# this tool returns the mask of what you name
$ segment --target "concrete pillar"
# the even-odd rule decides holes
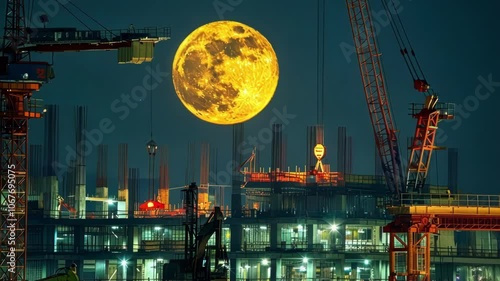
[[[75,226],[74,227],[74,253],[76,253],[76,254],[84,252],[84,229],[85,227],[81,225],[77,225]]]
[[[127,281],[131,281],[136,280],[135,277],[137,271],[135,270],[137,267],[137,261],[136,259],[132,259],[127,262],[127,266],[125,268],[127,269],[126,274],[126,279]]]
[[[57,177],[53,176],[49,176],[41,179],[37,180],[37,184],[41,184],[43,187],[41,188],[42,192],[41,196],[40,196],[38,205],[43,208],[44,217],[57,218],[59,217],[58,208],[58,202],[57,198],[58,192],[58,181]]]
[[[98,218],[107,218],[108,216],[108,204],[110,204],[106,201],[102,201],[104,202],[98,202],[98,204],[96,207],[96,212],[98,212],[94,215]],[[100,198],[108,198],[108,187],[96,187],[96,196]]]
[[[43,243],[44,244],[40,245],[43,249],[44,252],[52,252],[55,250],[56,236],[57,234],[55,230],[55,225],[45,225],[44,228]]]
[[[344,266],[345,268],[344,260],[336,260],[335,263],[335,280],[344,280],[345,273],[344,272]]]
[[[270,226],[270,247],[273,251],[274,250],[278,248],[278,237],[279,237],[278,224],[276,223],[272,223]]]
[[[278,269],[277,266],[277,259],[272,257],[270,265],[271,269],[270,276],[270,280],[276,280],[278,279],[277,274]]]
[[[307,228],[306,232],[307,238],[306,236],[307,242],[307,247],[309,251],[312,251],[314,246],[314,237],[317,232],[317,228],[316,225],[311,224],[307,224],[306,226]]]
[[[231,251],[234,252],[241,251],[242,247],[242,225],[232,224],[230,225],[231,235],[230,241],[231,245]]]
[[[239,279],[240,277],[241,271],[240,266],[241,268],[241,263],[239,259],[230,259],[230,281],[235,281]]]

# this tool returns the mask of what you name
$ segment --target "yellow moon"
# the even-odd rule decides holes
[[[278,84],[279,70],[277,58],[272,46],[264,36],[254,29],[244,24],[232,21],[217,21],[199,27],[186,37],[178,48],[174,58],[172,76],[175,90],[182,103],[192,114],[205,121],[216,124],[227,125],[241,123],[252,118],[264,109],[271,100]]]

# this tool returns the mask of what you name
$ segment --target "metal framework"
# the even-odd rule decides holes
[[[24,1],[6,1],[5,25],[4,26],[4,39],[2,44],[3,53],[14,54],[14,61],[20,61],[21,59],[20,54],[16,52],[18,51],[18,47],[24,45],[27,39],[25,26],[24,9]]]
[[[400,201],[402,206],[389,207],[389,212],[394,214],[394,220],[383,228],[384,232],[389,233],[389,281],[403,280],[410,281],[430,281],[431,240],[430,235],[437,234],[439,230],[486,231],[500,231],[500,196],[492,196],[470,195],[463,194],[457,195],[413,194],[402,194]]]
[[[407,281],[431,281],[430,268],[430,262],[431,258],[430,251],[431,245],[430,234],[437,234],[437,226],[430,224],[425,224],[425,218],[419,222],[407,227],[405,233],[390,232],[389,239],[389,281],[397,281],[399,276],[405,276]],[[403,228],[398,230],[402,232]]]
[[[41,106],[31,101],[32,92],[40,89],[40,83],[8,83],[0,82],[0,94],[1,136],[1,169],[0,184],[2,188],[0,202],[1,213],[0,240],[0,278],[5,276],[10,280],[25,280],[26,269],[27,213],[27,205],[28,167],[27,163],[28,143],[28,119],[33,118],[40,118],[42,114],[39,110]]]
[[[428,168],[430,164],[432,153],[435,147],[434,142],[438,127],[439,117],[439,111],[431,111],[433,112],[423,111],[416,115],[417,121],[417,125],[412,143],[408,167],[406,187],[408,191],[420,191],[423,189],[429,169]]]
[[[400,193],[403,187],[403,176],[402,172],[399,148],[394,123],[392,117],[383,74],[381,60],[376,41],[374,26],[371,17],[370,7],[367,0],[346,0],[354,42],[359,64],[365,96],[375,137],[375,141],[388,187],[396,195]]]

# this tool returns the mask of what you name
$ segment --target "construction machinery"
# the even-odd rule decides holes
[[[229,268],[226,248],[222,243],[222,224],[224,220],[224,216],[220,208],[216,206],[209,216],[206,222],[198,229],[198,206],[197,202],[198,194],[198,188],[196,183],[191,183],[186,189],[182,190],[184,193],[184,208],[186,213],[184,222],[185,230],[185,248],[184,259],[172,260],[163,267],[163,281],[186,281],[190,280],[195,281],[224,281],[228,280],[227,274]],[[215,246],[208,245],[209,240],[215,233]]]
[[[39,21],[43,23],[43,28],[34,28],[26,25],[25,4],[23,0],[5,0],[6,7],[4,33],[0,59],[0,93],[1,145],[0,184],[1,188],[0,199],[1,224],[0,229],[0,276],[6,276],[10,280],[26,280],[27,222],[28,140],[28,120],[32,118],[41,118],[45,110],[42,100],[33,98],[33,93],[40,90],[42,85],[49,82],[54,76],[52,65],[47,62],[36,62],[31,60],[31,52],[57,52],[103,50],[118,50],[118,63],[127,63],[138,64],[151,61],[153,57],[153,48],[156,43],[170,38],[170,28],[135,29],[135,27],[119,30],[79,30],[75,28],[46,28],[45,26],[49,19],[47,15],[41,15]],[[66,5],[71,5],[81,11],[73,2],[55,2],[59,8],[69,9]]]
[[[387,14],[390,18],[391,25],[400,47],[400,51],[404,58],[413,79],[413,86],[416,91],[426,94],[424,105],[412,104],[410,108],[410,114],[418,120],[412,143],[409,148],[411,151],[405,178],[403,175],[403,167],[401,159],[396,127],[392,117],[391,108],[382,66],[381,55],[377,44],[375,27],[371,16],[371,12],[368,0],[346,0],[354,42],[366,100],[375,137],[375,142],[387,185],[392,195],[396,198],[403,192],[423,192],[432,153],[435,148],[434,143],[439,120],[453,118],[453,104],[438,103],[438,96],[431,89],[421,69],[398,14],[393,18],[387,3],[383,1]]]
[[[453,105],[447,104],[438,104],[438,97],[431,89],[421,69],[398,13],[392,13],[388,3],[395,5],[393,1],[382,0],[384,7],[399,45],[400,51],[404,58],[413,80],[413,88],[419,92],[425,93],[425,101],[423,105],[417,105],[413,104],[410,108],[410,114],[418,120],[414,135],[409,149],[411,150],[405,177],[404,179],[396,128],[394,124],[382,66],[381,57],[377,44],[375,27],[371,17],[370,0],[346,0],[365,96],[375,137],[375,141],[388,189],[393,200],[388,208],[394,216],[394,221],[388,225],[384,227],[384,232],[389,232],[389,247],[390,281],[402,280],[417,281],[430,281],[430,234],[437,234],[439,221],[435,219],[438,210],[429,206],[422,207],[426,210],[415,212],[410,206],[417,204],[424,205],[432,202],[427,198],[410,194],[421,194],[424,188],[433,150],[437,148],[434,144],[439,119],[453,119]],[[396,266],[398,260],[405,260],[404,266],[397,271]],[[453,210],[447,207],[438,211],[446,213]],[[409,191],[411,200],[403,201]]]
[[[56,270],[55,274],[52,275],[45,278],[36,280],[37,281],[79,281],[79,278],[76,271],[76,264],[73,263],[71,266],[67,267],[60,268]]]
[[[67,203],[65,201],[63,197],[59,195],[58,194],[56,198],[58,202],[58,211],[59,217],[61,217],[62,211],[62,207],[63,207],[70,213],[70,217],[74,219],[77,215],[77,210],[71,206]]]

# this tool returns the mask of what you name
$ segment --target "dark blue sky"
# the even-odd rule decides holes
[[[129,167],[141,167],[141,174],[147,176],[147,155],[144,147],[149,138],[149,96],[122,120],[110,107],[123,93],[128,94],[148,76],[147,67],[170,73],[173,57],[178,46],[191,31],[206,23],[222,19],[240,21],[260,31],[272,44],[279,60],[280,74],[279,84],[273,99],[266,109],[246,124],[246,136],[260,137],[275,114],[273,110],[284,111],[296,116],[284,127],[288,142],[288,166],[304,165],[306,136],[306,126],[316,124],[317,14],[316,1],[257,0],[123,1],[74,1],[77,5],[108,29],[127,28],[132,22],[137,28],[148,26],[172,26],[172,39],[156,46],[154,63],[138,65],[117,65],[116,52],[91,52],[56,54],[54,64],[57,78],[35,95],[49,103],[61,104],[61,147],[74,144],[72,105],[84,104],[89,106],[89,129],[98,128],[100,120],[108,117],[114,125],[114,131],[104,135],[103,143],[110,145],[109,179],[116,178],[117,143],[129,142]],[[500,5],[495,1],[421,1],[399,0],[399,11],[430,85],[440,94],[441,101],[457,103],[462,109],[457,121],[440,122],[442,132],[438,138],[438,145],[459,148],[459,189],[463,192],[488,193],[496,194],[496,164],[500,156],[498,145],[498,118],[495,113],[500,103],[500,41],[498,34]],[[329,149],[325,162],[335,167],[337,127],[345,125],[354,142],[354,172],[360,174],[374,174],[374,149],[372,132],[355,55],[345,57],[340,46],[353,45],[345,1],[326,1],[325,56],[325,111],[326,145]],[[219,151],[219,171],[223,170],[230,157],[232,127],[209,124],[196,118],[184,108],[174,92],[171,77],[164,75],[160,84],[154,91],[154,138],[158,144],[167,144],[170,150],[171,186],[184,185],[188,141],[208,142]],[[411,78],[401,57],[392,31],[385,21],[380,1],[371,1],[375,19],[380,27],[378,41],[382,53],[386,80],[392,104],[393,115],[400,132],[400,146],[405,146],[407,137],[413,134],[416,121],[407,114],[408,103],[423,101],[423,95],[413,90]],[[83,25],[61,8],[51,14],[49,27],[72,26],[84,29]],[[431,181],[446,184],[446,152],[438,152],[432,166]],[[42,143],[43,121],[35,120],[30,125],[31,143]],[[265,138],[260,138],[265,149],[261,151],[261,163],[268,167],[271,149]],[[93,186],[95,170],[95,152],[89,156],[89,184]],[[102,29],[91,20],[79,14],[85,23],[95,29]],[[40,3],[35,5],[34,11],[44,10]],[[50,60],[50,54],[36,58]],[[231,9],[216,11],[225,5]],[[60,151],[61,160],[67,155]]]

